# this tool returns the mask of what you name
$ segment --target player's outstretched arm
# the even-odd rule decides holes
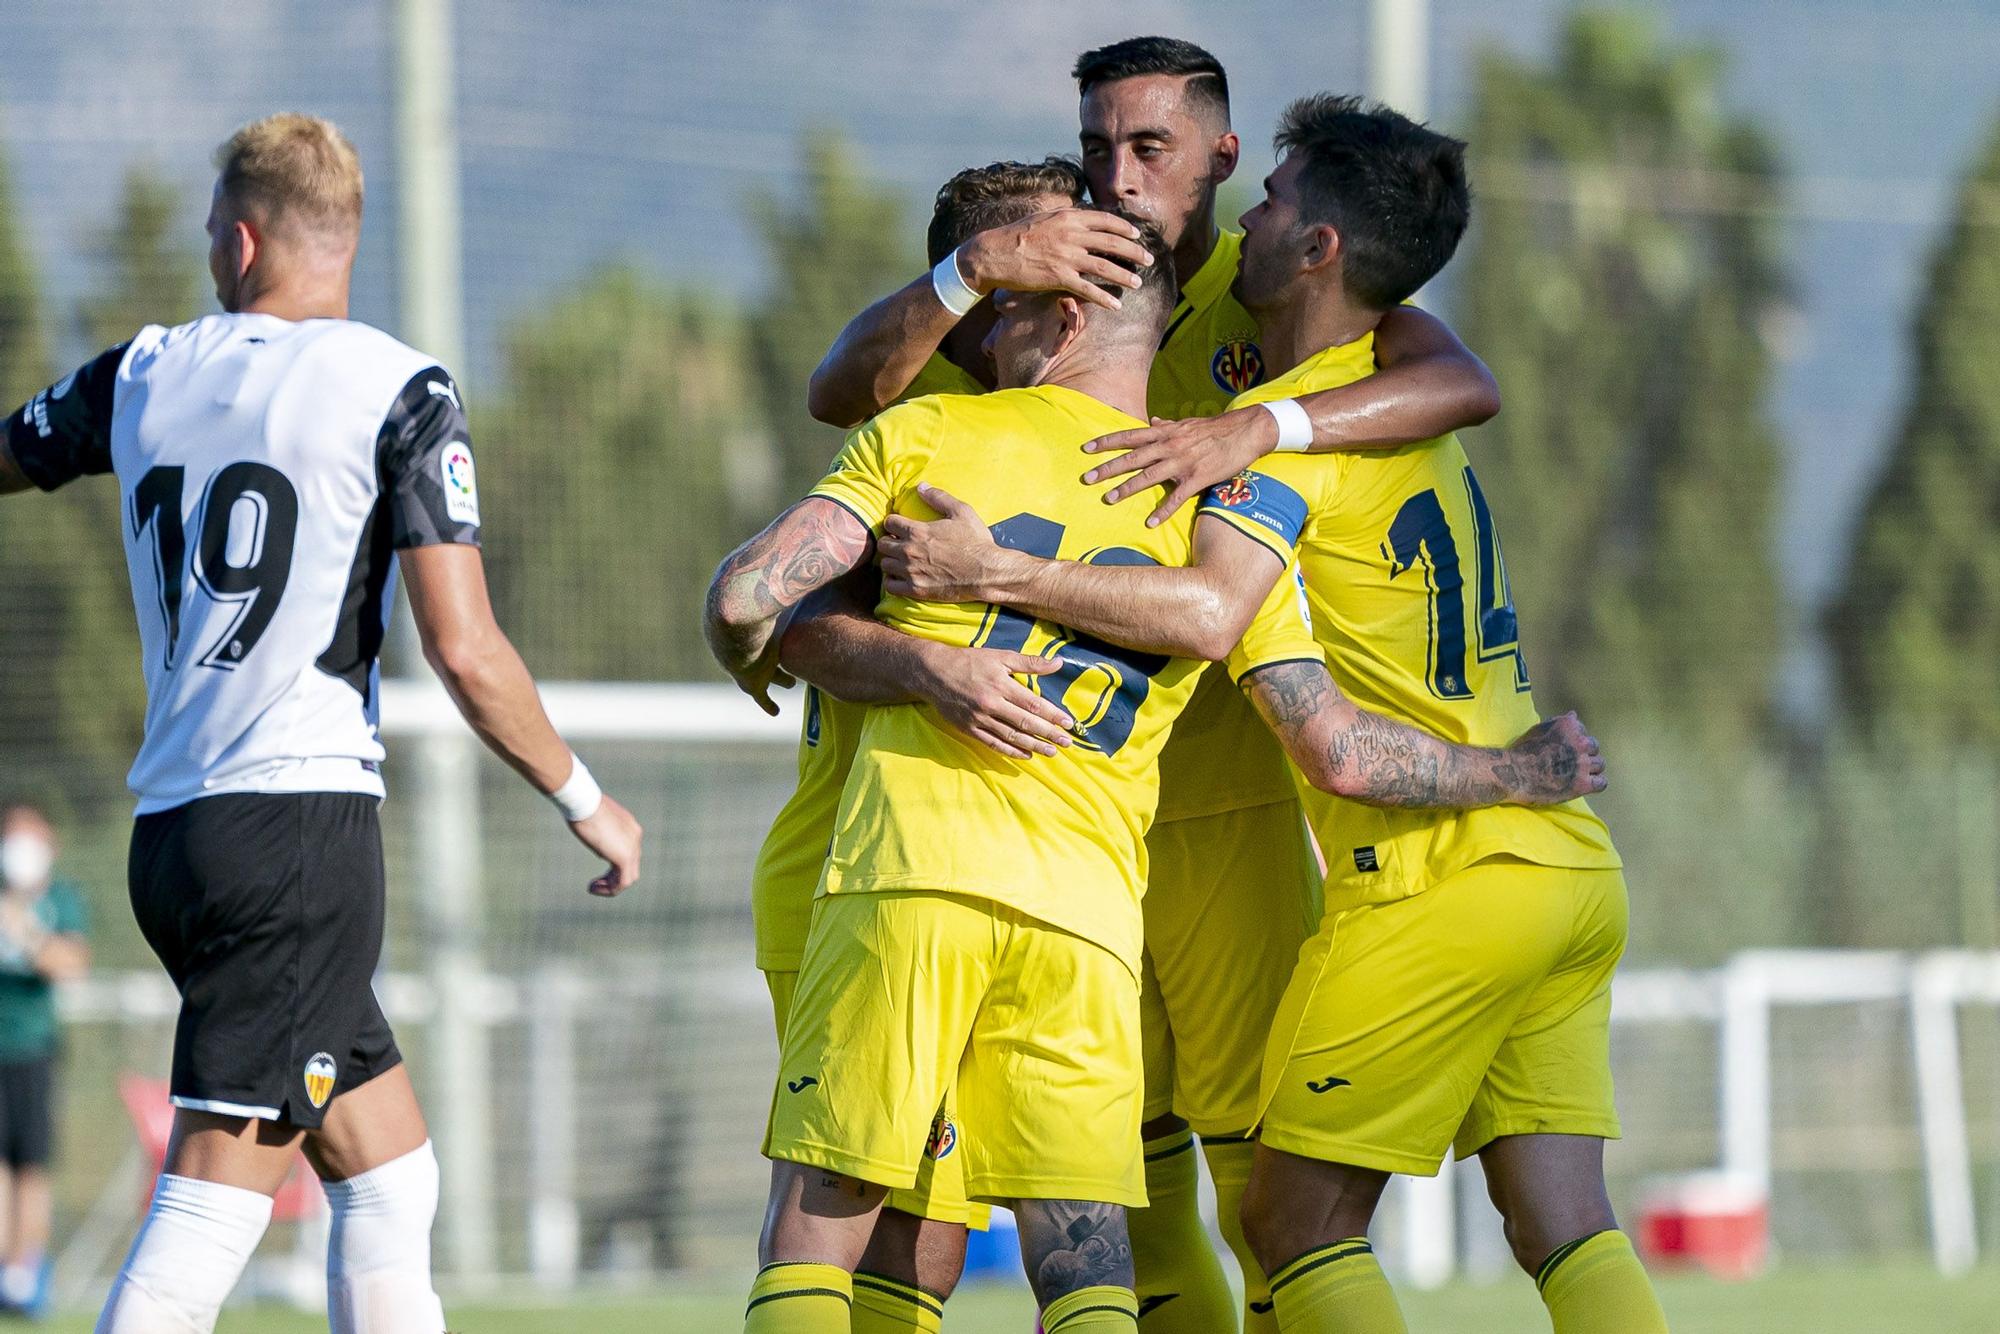
[[[562,808],[574,836],[609,865],[589,886],[592,894],[614,896],[638,881],[644,831],[618,802],[601,794],[586,769],[551,725],[527,668],[493,617],[479,548],[468,544],[443,543],[406,549],[400,553],[400,565],[427,660],[473,730],[492,751]]]
[[[1607,780],[1598,746],[1573,713],[1538,725],[1505,749],[1458,745],[1360,708],[1341,694],[1322,663],[1286,662],[1260,668],[1245,676],[1240,684],[1308,781],[1320,790],[1368,805],[1411,808],[1464,809],[1507,804],[1552,805],[1604,790]]]
[[[102,353],[41,392],[0,421],[0,496],[34,489],[52,491],[82,476],[112,472],[110,431],[117,373],[129,345],[122,343]]]
[[[847,429],[881,412],[901,396],[972,302],[997,290],[1065,290],[1087,301],[1114,308],[1118,300],[1097,285],[1104,280],[1130,288],[1139,285],[1131,267],[1150,263],[1150,256],[1137,241],[1137,230],[1121,218],[1094,210],[1064,209],[978,232],[946,259],[958,273],[958,286],[941,285],[936,272],[925,274],[864,310],[845,326],[808,382],[808,410],[816,420]]]
[[[943,517],[927,523],[891,514],[878,544],[886,591],[931,602],[995,602],[1133,649],[1218,662],[1234,648],[1284,567],[1269,549],[1218,520],[1197,521],[1193,564],[1188,566],[1102,565],[1047,560],[999,546],[971,507],[936,488],[920,484],[919,493]]]
[[[1167,491],[1149,522],[1157,525],[1206,488],[1237,474],[1283,444],[1312,453],[1391,448],[1481,424],[1500,411],[1499,388],[1490,371],[1441,320],[1412,306],[1398,306],[1383,316],[1376,337],[1377,373],[1353,383],[1286,401],[1294,407],[1254,405],[1206,418],[1154,422],[1148,427],[1116,433],[1086,443],[1085,452],[1125,451],[1083,475],[1092,484],[1123,477],[1103,498],[1116,504],[1158,484]],[[1296,433],[1281,439],[1281,413]]]
[[[767,527],[724,558],[709,587],[705,603],[704,632],[713,655],[740,687],[774,717],[778,708],[769,696],[770,686],[791,684],[779,667],[778,654],[783,621],[803,598],[848,574],[866,560],[874,542],[868,528],[845,506],[822,497],[810,497],[790,507]]]
[[[1060,661],[1003,650],[955,647],[910,635],[881,622],[871,613],[880,585],[873,571],[864,568],[804,599],[780,636],[779,658],[782,671],[809,682],[838,699],[861,704],[930,703],[951,726],[1004,755],[1019,759],[1052,754],[1069,745],[1073,722],[1065,711],[1026,687],[1017,676],[1049,674],[1062,668]]]

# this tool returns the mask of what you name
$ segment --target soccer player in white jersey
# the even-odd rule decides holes
[[[145,738],[129,779],[138,799],[129,888],[139,926],[182,992],[172,1069],[175,1130],[150,1208],[98,1321],[99,1334],[207,1332],[270,1220],[271,1199],[300,1145],[324,1183],[332,1214],[328,1264],[329,1321],[336,1334],[443,1334],[445,1317],[431,1286],[429,1236],[438,1198],[438,1168],[408,1074],[371,987],[384,925],[376,666],[399,562],[427,656],[471,726],[496,753],[557,804],[578,840],[609,864],[589,889],[608,897],[636,882],[642,842],[638,822],[600,790],[545,716],[529,673],[492,618],[481,564],[477,491],[466,423],[453,379],[431,358],[347,317],[349,280],[362,218],[362,173],[354,149],[331,123],[286,113],[245,126],[221,147],[208,232],[220,313],[171,329],[149,326],[40,394],[0,425],[0,493],[53,489],[86,474],[116,473],[148,691]]]

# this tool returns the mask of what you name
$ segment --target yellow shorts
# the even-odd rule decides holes
[[[1244,1134],[1255,1120],[1261,1064],[1274,1017],[1305,943],[1321,917],[1319,865],[1298,802],[1287,801],[1157,824],[1148,835],[1149,877],[1144,905],[1146,952],[1142,981],[1141,1024],[1145,1055],[1145,1121],[1176,1113],[1204,1136]]]
[[[964,1155],[952,1153],[947,1146],[956,1138],[956,1121],[951,1091],[948,1087],[933,1122],[932,1136],[937,1153],[929,1143],[912,1187],[889,1190],[884,1205],[911,1215],[937,1221],[961,1223],[984,1232],[990,1224],[991,1206],[967,1200],[963,1175]],[[782,1046],[799,974],[791,971],[765,971],[765,976],[772,1000],[777,1034]]]
[[[1620,870],[1554,868],[1489,858],[1410,898],[1350,907],[1335,902],[1299,962],[1273,1030],[1264,1068],[1261,1140],[1272,1148],[1314,1159],[1413,1175],[1435,1175],[1449,1147],[1465,1158],[1501,1136],[1541,1132],[1618,1138],[1609,1055],[1610,982],[1628,935],[1626,887]]]
[[[914,1186],[923,1160],[959,1158],[966,1196],[973,1200],[1054,1199],[1145,1204],[1140,1136],[1141,1082],[1137,981],[1112,952],[991,900],[945,893],[875,892],[829,894],[818,900],[782,1045],[777,1089],[764,1147],[766,1156],[818,1166],[896,1189]],[[956,1124],[933,1125],[955,1078]]]

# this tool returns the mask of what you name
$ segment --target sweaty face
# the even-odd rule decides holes
[[[1178,245],[1192,218],[1211,202],[1224,173],[1217,164],[1218,143],[1229,131],[1203,103],[1191,105],[1185,94],[1186,76],[1147,75],[1094,85],[1081,101],[1081,161],[1097,205],[1121,208],[1161,228],[1169,247]]]
[[[1038,384],[1065,331],[1059,296],[1049,293],[1016,292],[1001,288],[990,295],[995,319],[982,347],[994,366],[997,389],[1028,387]]]
[[[1252,313],[1271,308],[1281,300],[1287,288],[1298,278],[1303,252],[1311,240],[1301,225],[1298,206],[1298,179],[1301,169],[1300,159],[1289,157],[1265,180],[1265,199],[1242,215],[1238,222],[1244,233],[1238,274],[1231,289],[1239,302]]]

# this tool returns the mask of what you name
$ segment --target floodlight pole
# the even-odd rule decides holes
[[[1370,96],[1419,122],[1429,114],[1429,0],[1370,0],[1368,84]],[[1449,1280],[1456,1266],[1456,1214],[1452,1165],[1448,1161],[1434,1178],[1408,1177],[1405,1192],[1403,1263],[1412,1282],[1419,1287],[1436,1287]]]
[[[1370,95],[1417,121],[1425,120],[1429,112],[1429,0],[1371,0],[1371,10],[1368,77]]]
[[[445,1268],[463,1280],[481,1280],[497,1273],[489,1034],[482,1013],[484,978],[481,943],[482,893],[477,751],[470,735],[458,728],[417,743],[414,832],[418,900],[425,923],[428,970],[436,1005],[423,1069],[426,1111],[435,1129],[443,1190],[441,1218]],[[402,337],[461,376],[464,371],[461,229],[451,0],[394,0],[392,81],[396,172],[396,268]],[[412,618],[405,603],[398,609],[395,637],[401,672],[416,680],[428,675]]]

